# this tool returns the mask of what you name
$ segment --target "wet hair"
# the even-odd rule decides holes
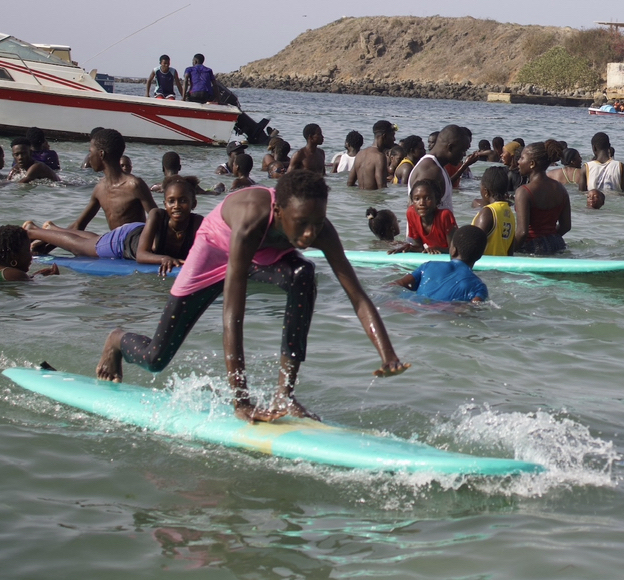
[[[364,141],[363,136],[357,131],[350,131],[345,138],[345,142],[350,146],[354,148],[359,150],[363,145]]]
[[[179,171],[181,168],[181,162],[179,154],[173,151],[169,151],[164,154],[162,158],[162,164],[163,170],[174,170]]]
[[[290,153],[291,148],[290,144],[286,141],[282,140],[275,146],[274,153],[274,157],[276,161],[286,161],[289,151]]]
[[[6,264],[10,264],[11,259],[14,259],[14,256],[19,253],[24,244],[29,244],[29,238],[26,230],[19,226],[11,225],[6,225],[4,226],[0,226],[0,262]]]
[[[193,60],[197,60],[199,64],[203,64],[205,60],[204,54],[198,53],[194,55]]]
[[[41,149],[46,139],[43,130],[37,127],[31,127],[26,131],[25,136],[30,142],[32,148],[37,151]]]
[[[452,243],[457,250],[461,260],[471,264],[473,264],[481,258],[487,245],[487,236],[485,232],[477,226],[469,225],[465,225],[456,230],[452,238]]]
[[[306,140],[313,135],[319,130],[320,130],[320,126],[318,124],[312,123],[307,125],[306,125],[303,130],[303,136]]]
[[[125,150],[125,141],[121,133],[114,129],[102,129],[93,136],[92,140],[97,148],[104,151],[112,160],[120,160]]]
[[[492,147],[495,148],[497,147],[502,148],[504,145],[504,141],[502,137],[498,136],[497,136],[492,139]]]
[[[282,208],[286,208],[292,198],[303,201],[312,200],[317,200],[327,202],[329,189],[322,175],[305,169],[298,169],[285,174],[278,180],[276,187],[276,203]]]
[[[253,158],[247,154],[243,153],[236,156],[234,162],[238,167],[243,174],[248,175],[253,167]]]
[[[535,163],[535,169],[538,171],[545,171],[552,163],[558,159],[558,149],[553,147],[547,148],[544,142],[536,142],[527,145],[524,149]]]
[[[405,152],[404,148],[399,145],[394,145],[390,150],[390,156],[400,156],[402,160],[405,156]]]
[[[507,197],[508,185],[508,171],[503,167],[497,166],[493,166],[487,168],[484,172],[481,179],[481,184],[488,192],[492,197],[499,201],[503,200]]]
[[[163,194],[165,195],[168,188],[176,184],[180,184],[184,187],[188,194],[192,196],[193,199],[196,199],[196,187],[198,186],[199,182],[198,178],[194,176],[190,176],[184,177],[180,175],[173,175],[165,178],[162,185],[163,189]]]
[[[28,147],[29,148],[31,147],[31,143],[30,140],[25,137],[15,137],[11,142],[11,148],[15,146],[24,145]]]
[[[283,161],[275,160],[268,165],[267,170],[267,176],[272,179],[272,175],[271,175],[274,170],[280,169],[284,170],[285,168]],[[284,171],[280,172],[284,174]]]
[[[414,135],[410,135],[403,140],[403,147],[406,154],[418,148],[420,144],[424,145],[422,138],[418,136]]]
[[[416,181],[411,188],[409,195],[411,200],[413,200],[413,196],[416,189],[420,187],[425,187],[430,189],[433,193],[436,199],[438,206],[442,199],[443,194],[437,182],[429,179],[421,179],[423,180]]]
[[[487,139],[483,139],[479,141],[478,145],[478,149],[481,151],[487,151],[491,149],[491,147],[490,143]]]
[[[592,149],[601,150],[608,150],[610,146],[610,141],[609,137],[606,133],[602,132],[598,132],[592,137],[591,141]]]
[[[373,126],[373,135],[384,134],[394,132],[394,126],[389,121],[385,120],[381,120],[376,122]]]
[[[160,62],[162,62],[164,60],[170,61],[171,60],[169,56],[165,54],[164,54],[160,56],[159,61]]]
[[[388,241],[393,241],[395,236],[399,234],[400,232],[398,227],[396,215],[390,210],[384,209],[377,211],[374,207],[369,207],[366,211],[366,215],[369,227],[372,233],[381,240]]]
[[[92,140],[96,133],[104,129],[104,127],[96,127],[92,129],[89,135],[91,140]]]
[[[282,137],[276,136],[272,137],[271,137],[269,141],[267,146],[267,150],[271,151],[275,151],[274,150],[277,144],[283,141],[284,141]]]
[[[520,138],[514,138],[513,140],[521,145],[521,147],[525,147],[525,143],[524,139]]]
[[[579,154],[578,150],[574,148],[567,148],[562,151],[561,160],[563,166],[569,166],[572,162]]]
[[[552,160],[551,163],[559,161],[561,157],[563,151],[563,147],[561,146],[560,142],[553,139],[549,139],[544,142],[544,145],[548,152],[549,156]]]

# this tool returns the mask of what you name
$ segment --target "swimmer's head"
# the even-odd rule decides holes
[[[487,151],[491,150],[490,142],[486,139],[483,139],[479,141],[478,146],[478,150],[481,151]]]
[[[0,265],[3,267],[12,267],[27,272],[32,261],[32,256],[30,248],[30,241],[26,230],[19,226],[11,225],[0,226]]]
[[[424,189],[428,191],[432,194],[436,204],[436,207],[441,202],[443,194],[437,182],[429,179],[424,179],[418,181],[414,183],[410,191],[410,199],[413,203],[416,191],[420,189]]]
[[[270,139],[267,146],[267,150],[270,152],[274,152],[275,148],[278,143],[283,141],[283,137],[275,136],[271,138]]]
[[[605,196],[603,192],[597,189],[593,189],[587,192],[587,208],[594,209],[600,209],[604,205],[605,201]]]
[[[508,186],[508,172],[504,167],[496,166],[492,166],[485,170],[481,179],[481,193],[484,198],[484,194],[498,201],[502,201],[507,198]]]
[[[591,140],[592,150],[595,152],[599,151],[608,150],[611,145],[609,137],[606,133],[602,132],[598,132],[593,136]]]
[[[405,157],[405,153],[404,148],[398,145],[394,145],[390,150],[389,155],[389,170],[393,173],[396,168],[399,164]]]
[[[487,245],[487,236],[484,231],[477,227],[472,225],[464,225],[455,231],[450,244],[449,251],[451,258],[457,258],[471,266],[482,257]]]
[[[181,162],[179,154],[173,151],[169,151],[164,154],[162,158],[162,169],[164,173],[178,173],[181,169]]]
[[[561,160],[563,166],[569,167],[580,168],[582,164],[582,159],[577,149],[573,148],[567,148],[562,151]]]
[[[123,173],[128,174],[128,175],[132,173],[132,168],[133,168],[131,160],[127,155],[122,155],[120,159],[120,166]]]
[[[435,145],[438,137],[440,133],[440,131],[435,131],[431,133],[430,133],[428,137],[428,141],[427,148],[430,152]]]
[[[198,178],[194,176],[189,176],[185,177],[178,175],[167,176],[163,181],[163,191],[164,207],[170,217],[176,216],[187,217],[197,205],[196,188],[199,184]]]
[[[274,208],[275,224],[294,247],[301,249],[309,247],[315,240],[325,224],[328,194],[329,189],[322,175],[303,169],[287,173],[277,181],[276,189],[276,202]]]
[[[0,146],[0,169],[2,169],[4,167],[5,163],[5,156],[4,151],[1,145]]]
[[[20,167],[25,167],[31,162],[32,158],[30,141],[24,137],[18,137],[12,140],[11,145],[12,154],[17,166]]]
[[[114,129],[101,129],[92,137],[90,147],[90,158],[92,153],[97,157],[103,160],[105,159],[110,162],[119,162],[125,150],[125,141],[120,132]],[[91,159],[91,166],[96,170],[96,166]]]
[[[384,209],[377,211],[374,207],[369,207],[366,211],[366,215],[369,227],[372,233],[381,240],[386,241],[394,241],[394,237],[400,233],[399,225],[396,215],[390,210]]]
[[[25,136],[30,142],[31,147],[35,151],[40,151],[43,147],[46,140],[44,132],[40,128],[36,127],[31,127],[26,131]]]
[[[288,162],[288,154],[290,153],[291,147],[289,143],[285,140],[281,140],[280,142],[276,144],[274,151],[274,157],[276,161]]]
[[[537,142],[529,144],[523,148],[519,161],[519,170],[522,175],[528,175],[533,171],[546,171],[550,164],[554,162],[558,157],[558,151],[556,147],[550,147],[547,149],[544,142]]]
[[[345,147],[348,148],[350,147],[358,151],[363,145],[364,140],[362,135],[357,131],[352,131],[347,134],[345,141]]]
[[[253,158],[247,154],[244,153],[237,155],[233,163],[234,173],[241,175],[248,176],[251,171],[253,167]]]
[[[551,160],[551,164],[560,161],[564,149],[559,141],[552,139],[548,139],[543,143],[546,149]]]
[[[497,136],[492,139],[492,149],[498,152],[502,151],[503,148],[505,143],[503,138],[499,136]]]
[[[281,161],[275,161],[270,163],[267,170],[267,174],[269,178],[274,179],[278,179],[282,177],[286,172],[286,168]]]
[[[418,160],[425,155],[425,146],[423,141],[421,137],[416,135],[410,135],[403,140],[403,147],[407,156],[411,153],[417,160]]]
[[[323,144],[324,139],[321,128],[318,124],[312,123],[305,126],[303,130],[303,136],[307,142],[314,139],[317,145]]]
[[[445,162],[455,165],[459,164],[465,155],[471,144],[472,134],[468,128],[455,125],[446,125],[440,132],[436,140],[434,147],[437,155],[443,156],[448,160]]]

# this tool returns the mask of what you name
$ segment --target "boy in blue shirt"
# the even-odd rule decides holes
[[[454,301],[481,302],[488,298],[487,286],[472,271],[475,262],[481,258],[487,244],[487,236],[479,227],[467,225],[456,230],[448,250],[452,261],[432,261],[424,263],[413,272],[396,281],[398,285],[416,292],[418,296],[432,300],[450,302]]]

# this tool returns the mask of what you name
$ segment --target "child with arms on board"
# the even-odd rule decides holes
[[[192,213],[197,203],[193,181],[179,176],[171,176],[164,181],[164,203],[165,209],[155,208],[151,210],[146,223],[138,222],[123,225],[101,236],[91,232],[59,228],[47,222],[41,229],[31,221],[26,222],[23,227],[27,230],[29,238],[49,243],[71,252],[77,256],[123,259],[133,259],[139,263],[159,265],[159,274],[165,276],[175,267],[183,265],[204,216]]]
[[[113,129],[102,129],[94,134],[90,142],[89,153],[90,165],[96,172],[103,171],[105,175],[97,184],[87,205],[80,215],[67,229],[84,230],[102,207],[104,211],[107,223],[111,230],[127,224],[146,221],[146,214],[157,206],[147,185],[143,180],[133,175],[127,175],[122,172],[120,161],[125,149],[125,142],[121,134]],[[51,251],[54,246],[36,243],[32,249],[42,254]],[[53,226],[52,222],[47,222]]]
[[[7,179],[11,181],[17,181],[20,183],[29,183],[38,179],[47,179],[51,181],[60,181],[59,177],[50,167],[43,163],[34,160],[32,156],[31,143],[26,137],[17,137],[11,143],[11,148],[15,164],[9,173]]]
[[[32,276],[28,275],[28,271],[32,262],[32,254],[30,248],[30,240],[27,233],[22,227],[13,225],[0,226],[0,281],[31,281],[34,275],[39,275],[46,276],[59,274],[59,270],[56,264],[50,267],[44,268],[38,271]]]
[[[452,238],[449,250],[451,261],[432,261],[424,263],[411,273],[396,281],[395,283],[416,293],[420,297],[432,300],[450,302],[456,301],[471,302],[481,302],[486,300],[488,296],[487,286],[473,273],[472,268],[482,255],[487,243],[487,237],[481,228],[467,224],[456,230]]]
[[[510,207],[507,191],[508,185],[508,176],[505,167],[488,167],[482,176],[480,190],[484,206],[474,218],[472,224],[483,230],[487,236],[487,244],[484,254],[495,256],[513,256],[513,249],[516,224],[514,214]]]
[[[414,183],[410,191],[410,199],[411,203],[406,214],[408,225],[408,235],[405,243],[389,251],[389,254],[409,252],[444,253],[448,252],[451,238],[457,226],[453,213],[447,209],[439,209],[438,206],[442,198],[442,191],[436,180],[424,179]]]
[[[348,296],[365,331],[380,354],[382,365],[374,374],[380,377],[400,374],[410,366],[401,362],[395,353],[378,311],[365,293],[344,253],[338,234],[326,215],[328,188],[322,176],[305,169],[285,174],[274,189],[257,186],[238,190],[228,195],[203,221],[187,260],[175,282],[158,327],[152,339],[116,329],[109,335],[96,371],[98,378],[115,381],[122,380],[122,361],[138,364],[152,372],[162,371],[172,359],[191,329],[208,306],[223,292],[223,346],[228,379],[234,393],[235,415],[249,421],[271,421],[285,414],[313,417],[295,398],[293,392],[300,364],[305,359],[308,335],[316,294],[314,265],[297,251],[312,247],[322,250]],[[277,393],[270,409],[257,408],[250,400],[245,369],[243,328],[248,279],[277,285],[287,292]]]

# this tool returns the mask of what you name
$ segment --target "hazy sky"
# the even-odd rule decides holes
[[[218,72],[230,72],[249,62],[274,55],[305,30],[318,28],[345,16],[431,16],[437,14],[450,17],[469,16],[492,19],[500,22],[593,28],[595,20],[608,21],[624,21],[624,10],[618,2],[603,3],[599,9],[590,3],[567,0],[532,0],[510,1],[494,0],[430,2],[418,2],[414,0],[395,0],[389,3],[369,0],[318,0],[311,2],[263,2],[258,0],[214,1],[171,0],[86,2],[82,0],[60,0],[50,1],[32,0],[28,3],[4,2],[1,10],[0,31],[32,43],[66,44],[71,46],[73,59],[88,70],[93,68],[118,76],[147,76],[163,53],[169,54],[173,66],[182,70],[191,64],[193,54],[200,52],[206,56],[206,64]]]

